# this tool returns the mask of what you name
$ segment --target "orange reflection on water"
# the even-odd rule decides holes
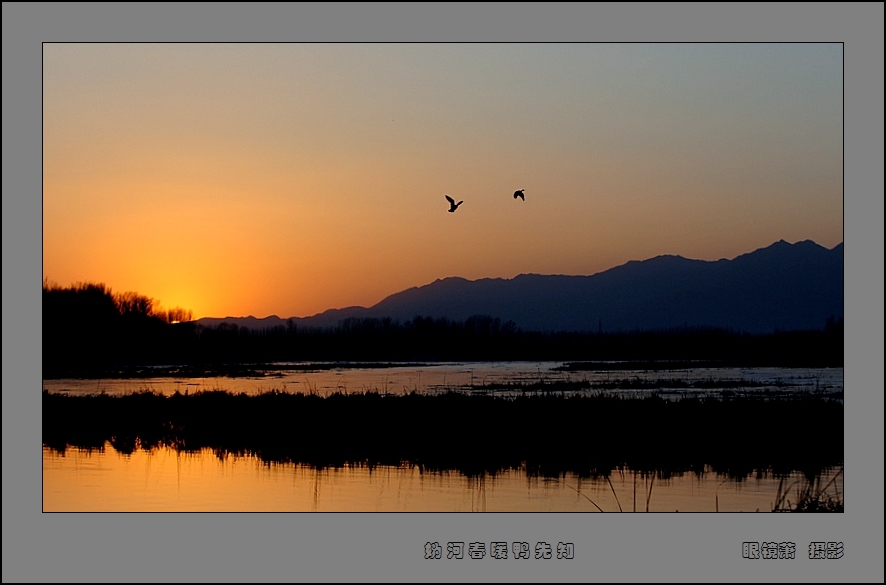
[[[700,478],[690,474],[664,480],[647,478],[629,472],[613,474],[610,479],[587,479],[568,474],[559,478],[529,477],[520,469],[482,477],[466,477],[457,472],[441,473],[422,472],[416,467],[374,467],[358,466],[319,470],[305,465],[265,464],[253,456],[227,456],[220,458],[209,449],[194,453],[185,453],[166,448],[122,454],[107,443],[102,451],[68,449],[63,455],[45,446],[43,450],[43,511],[48,512],[161,512],[177,511],[268,512],[463,512],[470,511],[503,512],[645,512],[659,512],[770,512],[775,501],[779,480],[770,476],[738,482],[710,473]],[[842,494],[842,475],[832,488]],[[798,478],[790,478],[784,485],[799,485]]]

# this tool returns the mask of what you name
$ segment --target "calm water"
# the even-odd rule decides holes
[[[651,392],[643,383],[653,380],[659,382],[658,392],[680,395],[699,394],[702,390],[683,387],[686,383],[720,381],[731,391],[754,392],[772,391],[793,392],[817,390],[843,394],[843,368],[696,368],[673,370],[627,370],[567,372],[556,370],[563,362],[461,362],[414,366],[370,368],[285,369],[310,366],[301,364],[278,364],[279,370],[259,377],[204,377],[198,378],[152,377],[133,379],[64,379],[43,381],[43,388],[51,392],[127,394],[147,389],[165,395],[206,390],[224,390],[236,393],[256,394],[267,390],[327,394],[372,391],[399,394],[410,392],[433,393],[451,390],[481,390],[485,386],[512,384],[513,389],[496,392],[514,393],[514,388],[538,383],[583,382],[590,391],[594,385],[627,381],[617,392],[631,394]],[[704,388],[703,392],[718,391],[715,385]],[[735,388],[735,383],[747,383],[747,387]],[[630,388],[632,382],[637,382],[637,388]]]
[[[318,470],[306,465],[267,464],[251,456],[218,456],[210,450],[191,453],[165,448],[121,454],[108,443],[102,450],[90,452],[71,448],[62,453],[43,447],[43,511],[228,511],[503,512],[558,512],[647,511],[660,512],[770,512],[777,494],[779,479],[771,476],[752,477],[739,482],[711,473],[652,480],[630,472],[613,474],[611,480],[582,478],[572,475],[551,479],[530,477],[520,469],[482,477],[467,477],[459,473],[423,473],[414,467],[352,467]],[[562,362],[500,362],[492,363],[452,363],[404,367],[286,370],[286,363],[274,374],[259,377],[177,378],[165,376],[137,379],[43,380],[43,388],[51,392],[125,394],[146,389],[166,395],[205,390],[223,390],[253,394],[269,390],[320,393],[376,391],[401,394],[412,391],[431,393],[449,390],[515,393],[520,386],[546,382],[578,382],[590,392],[596,384],[627,380],[617,391],[628,395],[650,392],[647,382],[656,381],[657,391],[679,396],[718,391],[718,381],[728,390],[748,393],[768,391],[788,392],[822,391],[843,396],[843,369],[734,368],[696,368],[679,370],[562,372],[555,369]],[[686,382],[705,381],[705,389],[684,388]],[[489,389],[497,384],[511,385],[510,389]],[[787,484],[801,482],[800,476],[788,478]],[[835,486],[842,494],[842,474]]]
[[[612,474],[612,486],[604,479],[591,480],[570,475],[559,478],[529,477],[519,470],[481,477],[467,477],[457,473],[422,473],[415,467],[352,467],[318,470],[307,466],[290,464],[268,465],[253,457],[219,457],[210,450],[183,454],[167,448],[120,454],[108,443],[102,451],[68,450],[63,454],[43,447],[43,508],[44,512],[73,511],[191,511],[338,512],[599,512],[646,511],[647,494],[650,512],[771,512],[780,482],[775,477],[749,478],[739,482],[709,473],[700,478],[693,474],[652,481],[630,472]],[[798,485],[803,479],[796,475],[786,482]],[[842,493],[842,475],[834,486]]]

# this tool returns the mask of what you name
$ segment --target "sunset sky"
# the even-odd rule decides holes
[[[190,308],[195,316],[309,316],[330,308],[373,305],[392,293],[450,276],[511,278],[521,273],[593,274],[628,261],[668,254],[711,260],[734,257],[780,240],[811,240],[830,248],[843,241],[843,46],[839,44],[43,44],[43,274],[53,283],[103,282],[116,292],[134,291],[155,298],[164,308]],[[444,193],[465,203],[451,214]],[[525,187],[525,203],[512,197]]]

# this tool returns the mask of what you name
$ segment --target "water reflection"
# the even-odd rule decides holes
[[[659,370],[601,370],[575,371],[563,370],[563,362],[458,362],[394,366],[353,367],[315,364],[279,364],[254,376],[176,377],[172,375],[148,375],[138,378],[72,379],[43,380],[43,388],[49,391],[76,394],[128,394],[133,392],[150,391],[165,395],[217,390],[254,395],[271,390],[298,393],[315,393],[324,396],[338,392],[347,394],[371,391],[394,394],[463,391],[487,393],[511,393],[536,390],[605,390],[634,395],[653,392],[681,396],[721,390],[747,392],[778,391],[782,392],[813,391],[841,395],[843,390],[843,368],[714,368],[706,367]]]
[[[737,481],[713,473],[673,475],[667,479],[625,471],[612,474],[609,478],[583,478],[569,473],[553,478],[528,475],[523,469],[468,477],[456,472],[423,472],[416,466],[349,466],[321,469],[299,464],[267,464],[252,456],[220,456],[208,449],[193,453],[179,452],[169,448],[140,449],[124,456],[107,443],[101,450],[67,449],[63,454],[45,446],[43,450],[43,509],[47,512],[70,511],[114,511],[385,512],[645,512],[770,512],[776,503],[780,487],[793,497],[806,480],[797,473],[782,479],[764,473]],[[828,489],[842,495],[842,474],[831,470],[822,484],[835,477]]]
[[[805,478],[799,474],[746,476],[757,467],[773,464],[740,459],[755,450],[735,449],[727,462],[744,481],[735,481],[689,462],[666,460],[671,469],[700,471],[657,476],[617,470],[608,477],[589,477],[577,467],[537,465],[529,470],[508,458],[490,469],[465,461],[434,460],[440,465],[396,465],[402,453],[379,450],[384,445],[410,446],[423,436],[452,436],[430,424],[435,420],[381,413],[370,419],[362,405],[344,425],[349,431],[344,450],[314,453],[311,448],[328,444],[336,435],[312,430],[311,425],[327,422],[316,414],[275,426],[239,411],[236,425],[222,425],[241,434],[228,450],[198,434],[185,435],[162,428],[174,441],[152,427],[140,435],[131,428],[105,435],[91,421],[121,420],[98,411],[77,414],[64,407],[55,419],[44,403],[44,443],[43,460],[44,511],[305,511],[458,512],[469,511],[576,512],[771,511],[780,490],[790,489],[794,503]],[[281,368],[253,377],[182,378],[166,375],[134,379],[44,380],[43,388],[53,394],[83,395],[94,394],[126,395],[144,390],[167,396],[217,389],[254,396],[272,390],[330,395],[368,392],[436,394],[449,390],[474,394],[520,396],[550,393],[580,394],[602,388],[615,395],[634,396],[652,393],[673,398],[717,393],[783,395],[811,392],[843,398],[843,368],[695,368],[656,370],[565,371],[561,362],[479,362],[372,367]],[[550,457],[564,444],[579,450],[586,469],[606,469],[634,460],[638,465],[656,449],[670,452],[670,444],[681,444],[682,453],[710,445],[716,433],[705,431],[694,418],[681,425],[671,415],[659,432],[653,419],[648,424],[617,426],[610,415],[595,420],[592,414],[567,425],[568,416],[554,420],[543,417],[527,426],[493,413],[483,417],[475,402],[469,412],[480,424],[472,426],[497,437],[495,424],[533,430],[548,443],[530,446]],[[793,408],[771,425],[758,417],[734,416],[740,428],[735,433],[718,422],[716,431],[739,440],[752,430],[758,445],[763,429],[784,429],[800,421],[812,427],[817,419]],[[252,441],[274,428],[287,428],[286,440],[247,449]],[[466,425],[466,410],[459,410],[438,423]],[[790,449],[787,464],[804,463],[807,451]],[[809,435],[805,427],[772,444],[792,444],[795,438]],[[817,426],[842,436],[842,414],[835,423]],[[833,446],[837,456],[822,463],[829,466],[842,459],[842,443]],[[607,453],[584,448],[606,440]],[[173,448],[179,439],[194,446],[190,451]],[[374,447],[381,456],[365,458],[363,451]],[[338,467],[316,468],[322,462],[337,461]],[[287,418],[286,411],[274,408],[273,417]],[[473,443],[463,445],[455,452],[470,453]],[[370,460],[381,463],[370,467],[352,462]],[[416,453],[409,461],[427,459],[427,453]],[[707,454],[698,460],[715,464],[716,458]],[[841,475],[832,487],[842,493]],[[339,427],[343,413],[334,413]],[[668,435],[670,443],[653,438]],[[499,444],[483,439],[479,445]],[[717,457],[726,451],[715,447]]]

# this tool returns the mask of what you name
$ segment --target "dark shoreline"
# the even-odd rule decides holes
[[[557,476],[570,471],[584,477],[606,476],[621,468],[664,476],[691,472],[702,474],[706,468],[738,480],[760,472],[786,474],[797,471],[811,477],[843,464],[843,403],[807,392],[787,397],[724,396],[667,400],[657,395],[627,399],[603,393],[575,396],[553,394],[503,397],[449,393],[433,396],[410,394],[395,396],[371,392],[320,396],[273,391],[251,396],[220,391],[168,396],[147,392],[118,396],[100,395],[74,396],[43,392],[43,444],[63,453],[66,448],[102,449],[107,441],[124,454],[165,445],[184,452],[212,448],[221,458],[227,454],[254,455],[266,463],[305,463],[319,468],[349,465],[414,465],[429,471],[457,470],[468,476],[524,468],[532,475]]]
[[[461,361],[467,363],[496,363],[501,360],[456,360],[455,362],[411,361],[385,361],[377,362],[345,361],[313,361],[301,363],[237,363],[214,365],[137,365],[87,369],[55,370],[44,373],[43,379],[135,379],[169,377],[265,377],[282,376],[289,372],[302,372],[338,369],[369,369],[423,367],[432,367]],[[515,362],[553,361],[563,364],[551,369],[555,371],[570,372],[595,371],[671,371],[698,368],[736,368],[777,367],[789,369],[843,367],[823,364],[816,365],[791,363],[766,363],[759,360],[647,360],[625,361],[573,361],[551,360],[511,360]]]
[[[209,371],[256,371],[276,362],[311,363],[432,363],[466,361],[535,361],[653,363],[680,361],[754,367],[841,367],[844,362],[843,322],[833,316],[822,319],[822,328],[751,333],[714,327],[690,326],[619,331],[525,331],[512,322],[488,315],[474,315],[462,321],[417,315],[404,322],[388,318],[348,318],[326,327],[302,327],[291,321],[273,327],[252,329],[223,322],[212,327],[183,319],[188,311],[154,312],[152,299],[133,293],[115,296],[104,284],[83,284],[65,288],[43,284],[42,366],[43,378],[78,377],[106,377],[108,373],[162,365]]]

